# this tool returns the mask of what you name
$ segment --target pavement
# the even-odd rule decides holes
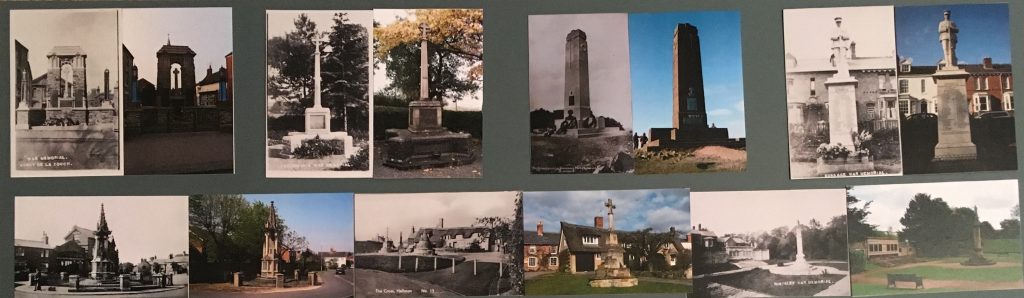
[[[291,297],[330,298],[349,297],[353,297],[354,291],[354,277],[350,269],[349,274],[343,275],[335,275],[333,271],[325,271],[321,273],[321,277],[323,284],[310,288],[301,288],[277,290],[278,289],[269,289],[265,291],[250,291],[228,292],[200,291],[193,289],[190,293],[190,297],[214,298],[221,297],[251,297],[268,298]]]
[[[124,171],[126,175],[141,174],[175,174],[198,173],[233,173],[234,161],[233,135],[229,133],[217,132],[193,132],[191,133],[176,133],[146,134],[124,139]]]

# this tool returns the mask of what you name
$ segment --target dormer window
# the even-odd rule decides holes
[[[902,64],[901,67],[901,72],[910,72],[911,66],[910,64]]]
[[[582,236],[582,241],[584,245],[598,245],[599,241],[599,237],[595,236]]]

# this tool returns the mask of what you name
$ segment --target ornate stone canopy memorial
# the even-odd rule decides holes
[[[427,32],[428,28],[426,24],[421,24],[420,67],[420,81],[419,100],[409,102],[408,119],[408,129],[387,129],[385,132],[387,136],[383,158],[383,165],[401,169],[464,164],[473,162],[476,158],[470,149],[471,134],[451,131],[442,126],[443,105],[439,98],[435,99],[429,96],[429,62]]]

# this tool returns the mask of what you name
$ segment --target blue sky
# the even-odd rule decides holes
[[[898,56],[912,58],[914,65],[934,65],[941,59],[943,54],[938,38],[937,26],[943,18],[943,10],[951,10],[951,18],[960,30],[958,35],[957,56],[960,63],[977,64],[981,63],[983,57],[992,57],[994,63],[1010,63],[1009,17],[1007,4],[940,5],[932,6],[908,6],[895,8],[895,19]]]
[[[597,216],[606,217],[607,210],[603,205],[610,197],[616,206],[615,213],[616,230],[638,230],[649,227],[659,232],[664,232],[673,227],[680,231],[690,231],[690,197],[688,189],[651,189],[646,190],[573,191],[524,192],[524,231],[536,231],[537,221],[543,221],[545,232],[559,232],[559,222],[563,221],[581,225],[593,225],[593,219]],[[605,219],[605,225],[609,224]]]
[[[285,194],[243,195],[247,200],[263,202],[269,205],[270,201],[273,201],[278,210],[278,215],[290,229],[297,231],[300,235],[305,236],[312,250],[317,251],[327,251],[332,248],[338,251],[353,251],[354,240],[353,199],[353,193],[325,193],[323,194]]]
[[[702,65],[709,124],[729,128],[730,137],[745,137],[745,125],[744,121],[740,13],[733,11],[708,11],[704,12],[660,13],[629,14],[629,40],[634,121],[634,129],[638,132],[647,132],[649,128],[672,127],[672,49],[673,35],[677,24],[690,23],[698,28],[701,45]]]

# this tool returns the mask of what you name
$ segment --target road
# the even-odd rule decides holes
[[[215,298],[222,297],[248,297],[271,298],[299,297],[324,298],[353,297],[354,286],[352,272],[346,275],[335,275],[333,271],[326,271],[321,274],[323,284],[315,289],[298,289],[270,290],[266,292],[242,291],[244,292],[225,292],[199,291],[193,290],[189,293],[189,297],[198,297],[202,298],[209,297]]]

